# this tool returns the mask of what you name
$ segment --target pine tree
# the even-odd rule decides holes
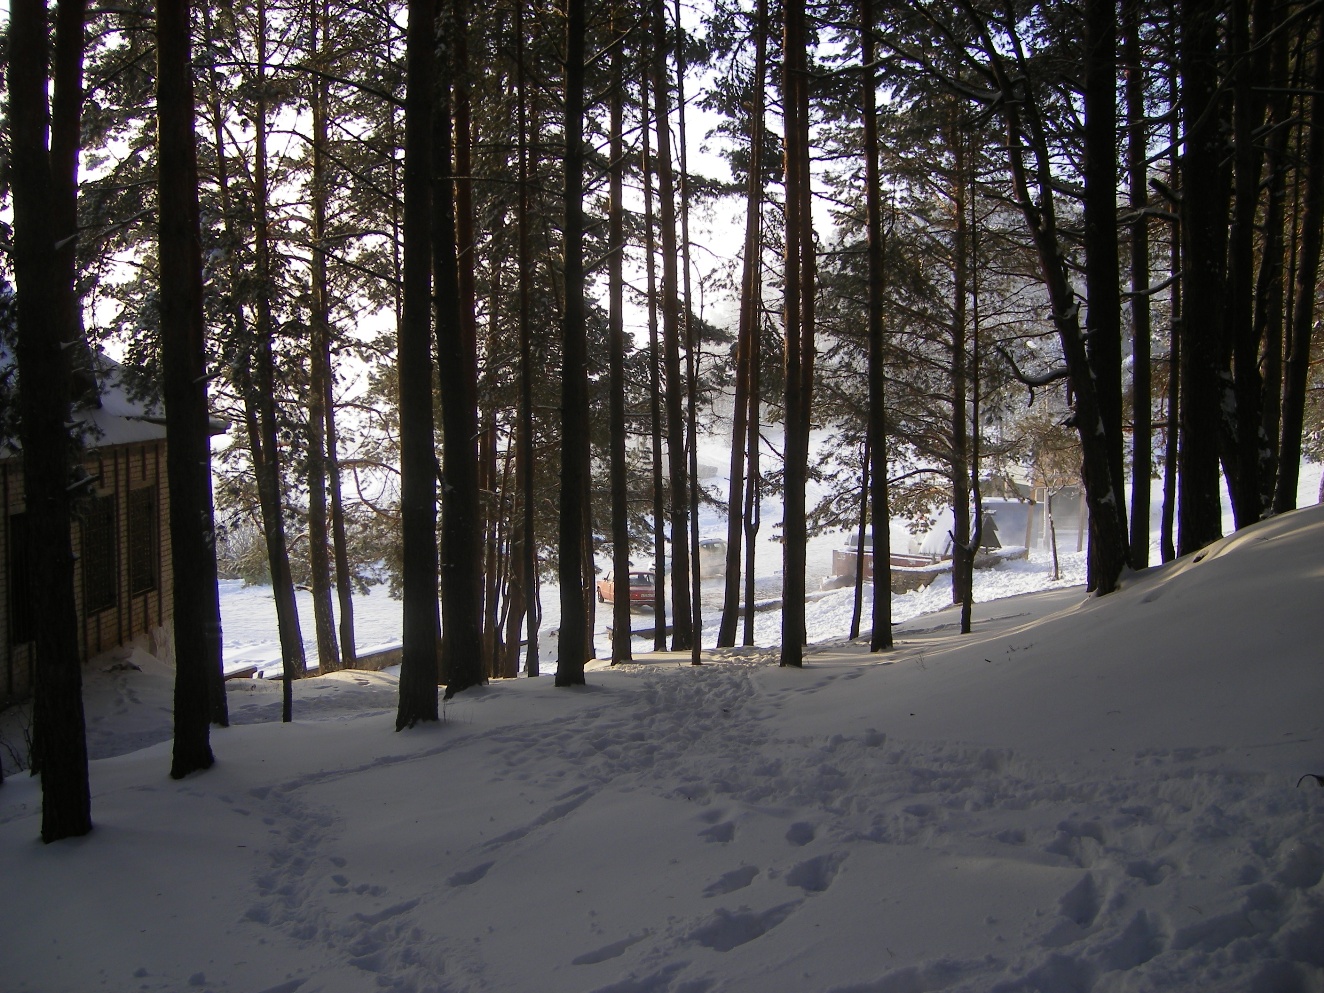
[[[157,19],[160,185],[159,254],[161,278],[161,346],[166,410],[176,676],[174,698],[175,729],[171,776],[176,779],[213,765],[208,728],[219,691],[220,713],[225,714],[212,488],[201,245],[191,54],[190,3],[186,0],[158,4]]]
[[[438,718],[438,627],[436,519],[436,458],[433,450],[432,363],[430,323],[431,271],[430,238],[433,152],[432,143],[435,72],[433,49],[437,18],[436,0],[408,0],[408,83],[406,96],[403,237],[403,315],[398,331],[399,416],[401,436],[401,487],[403,611],[403,647],[396,731]]]
[[[82,91],[82,62],[85,4],[76,0],[60,4],[57,17],[52,110],[47,97],[48,76],[47,5],[43,2],[20,3],[10,12],[8,73],[12,200],[14,216],[13,252],[17,301],[18,363],[24,491],[30,546],[44,551],[29,557],[30,575],[25,578],[44,607],[35,618],[35,672],[32,769],[42,776],[42,841],[49,842],[87,834],[92,828],[71,538],[71,472],[75,451],[67,426],[71,413],[71,343],[81,340],[81,328],[71,320],[77,314],[71,241],[77,234],[65,227],[77,214],[69,199],[76,195],[76,155],[57,155],[62,145],[76,150]]]

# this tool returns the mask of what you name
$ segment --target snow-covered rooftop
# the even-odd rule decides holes
[[[81,433],[84,446],[91,450],[104,447],[156,441],[166,437],[163,409],[159,403],[137,397],[128,384],[124,367],[103,352],[94,352],[92,356],[92,365],[99,392],[97,402],[81,402],[74,410],[73,419]],[[0,447],[0,459],[11,457],[22,449],[19,437],[6,437]],[[0,345],[0,370],[12,372],[14,361],[12,354],[5,346]]]

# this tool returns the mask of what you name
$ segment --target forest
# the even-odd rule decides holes
[[[953,593],[967,628],[984,486],[1014,476],[1048,488],[1082,485],[1089,510],[1090,589],[1105,596],[1149,560],[1150,479],[1163,479],[1162,559],[1193,553],[1221,536],[1220,477],[1226,480],[1238,529],[1295,506],[1300,461],[1322,455],[1318,271],[1324,220],[1324,9],[1320,0],[1078,0],[1072,3],[723,0],[472,5],[466,0],[86,4],[13,0],[5,37],[0,324],[18,376],[4,375],[4,435],[21,441],[33,556],[31,582],[46,604],[36,632],[33,767],[43,775],[46,841],[90,828],[70,547],[79,441],[68,428],[94,352],[114,354],[143,393],[163,400],[168,435],[176,674],[174,777],[210,767],[209,726],[223,723],[217,577],[262,578],[274,587],[288,680],[354,666],[353,591],[386,580],[405,603],[397,731],[439,718],[438,701],[495,678],[539,674],[540,583],[553,584],[562,608],[555,685],[581,685],[591,652],[595,553],[622,575],[643,561],[656,571],[656,644],[701,659],[698,583],[699,438],[721,432],[730,440],[726,583],[718,647],[752,640],[752,546],[762,527],[783,543],[781,665],[803,664],[806,536],[828,528],[871,529],[875,563],[871,650],[889,649],[888,520],[953,507]],[[312,588],[317,660],[305,659],[294,587]],[[759,521],[763,494],[782,494],[783,520]],[[628,599],[616,597],[617,629],[630,630]],[[629,638],[617,638],[612,661],[629,661]],[[830,495],[811,507],[810,479]]]

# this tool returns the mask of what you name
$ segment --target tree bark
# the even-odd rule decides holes
[[[745,482],[745,497],[743,510],[745,561],[744,573],[745,589],[744,600],[746,607],[742,629],[742,644],[749,647],[755,643],[754,630],[756,586],[756,539],[761,526],[761,506],[762,486],[760,463],[761,426],[762,336],[763,312],[761,289],[757,298],[748,358],[748,403],[746,452],[748,460],[748,471]]]
[[[649,148],[650,129],[648,105],[649,73],[645,72],[641,80],[642,156],[641,165],[644,187],[644,206],[646,286],[649,336],[649,360],[650,429],[652,449],[652,509],[654,556],[654,651],[666,650],[667,619],[665,533],[665,483],[662,452],[663,424],[661,390],[658,300],[656,280],[656,257],[655,214],[653,206],[653,163]]]
[[[1231,42],[1235,194],[1228,253],[1226,336],[1232,359],[1231,404],[1223,403],[1224,411],[1231,407],[1228,483],[1236,526],[1239,530],[1259,520],[1267,509],[1262,502],[1261,468],[1262,382],[1259,363],[1259,339],[1254,319],[1254,265],[1262,154],[1254,135],[1263,122],[1266,102],[1255,86],[1267,76],[1268,45],[1250,46],[1250,0],[1233,0],[1228,33]]]
[[[326,464],[330,502],[330,512],[337,598],[339,609],[339,633],[340,667],[345,670],[357,667],[357,655],[353,599],[353,578],[350,569],[343,494],[338,449],[338,435],[333,377],[328,376],[325,383],[326,393],[323,402],[326,417],[325,440]]]
[[[1098,399],[1099,412],[1107,448],[1108,483],[1116,497],[1116,512],[1126,533],[1122,384],[1122,346],[1117,214],[1117,113],[1116,109],[1117,17],[1116,0],[1085,0],[1084,163],[1084,228],[1086,307],[1085,334],[1090,373]],[[1096,530],[1092,522],[1090,560],[1095,561]]]
[[[532,322],[533,265],[531,243],[532,182],[529,142],[530,123],[526,81],[523,6],[516,4],[516,72],[519,127],[518,146],[519,171],[518,232],[519,304],[518,323],[520,374],[517,443],[517,488],[520,494],[522,515],[517,548],[527,624],[526,676],[539,676],[538,630],[540,623],[535,505],[535,484],[533,466],[533,414],[532,383],[534,374],[531,346]]]
[[[813,369],[815,266],[809,160],[807,25],[803,7],[792,5],[785,10],[782,75],[785,154],[786,213],[785,284],[785,503],[783,529],[783,599],[780,665],[801,667],[805,642],[806,492],[810,411]]]
[[[1145,79],[1140,32],[1142,18],[1139,0],[1122,0],[1125,91],[1128,124],[1127,159],[1130,210],[1134,213],[1130,226],[1130,282],[1131,288],[1133,429],[1132,434],[1132,493],[1130,519],[1130,561],[1133,568],[1140,569],[1148,566],[1151,479],[1153,471],[1151,338],[1152,334],[1149,281],[1148,175],[1148,132],[1145,109]]]
[[[854,540],[855,566],[853,581],[853,607],[848,639],[854,641],[860,637],[864,580],[864,557],[866,533],[868,529],[868,519],[870,487],[870,470],[872,441],[867,431],[861,455],[860,496],[857,532]]]
[[[949,122],[949,145],[954,158],[950,195],[953,208],[953,292],[950,368],[952,390],[950,466],[953,516],[952,545],[952,598],[954,604],[964,604],[972,578],[973,556],[966,553],[970,543],[969,435],[969,393],[967,324],[970,263],[968,252],[969,235],[966,134],[957,109],[953,107]]]
[[[566,0],[566,63],[564,113],[565,154],[564,215],[564,295],[561,436],[562,451],[558,567],[561,601],[561,624],[556,686],[584,685],[584,668],[592,647],[585,573],[586,542],[591,538],[585,527],[589,489],[589,439],[585,326],[585,279],[583,265],[584,82],[586,25],[584,0]]]
[[[403,317],[398,331],[397,352],[401,464],[402,566],[403,601],[402,658],[396,731],[438,718],[438,563],[436,541],[436,489],[437,463],[433,445],[433,368],[431,334],[431,201],[433,89],[435,82],[434,49],[437,15],[436,0],[408,0],[403,233]]]
[[[442,0],[442,23],[436,63],[433,114],[433,155],[432,228],[436,350],[439,372],[443,437],[441,572],[442,672],[446,700],[469,687],[486,683],[482,641],[482,518],[479,502],[476,382],[477,368],[473,286],[458,258],[462,237],[467,237],[472,256],[472,229],[463,234],[457,221],[462,211],[456,194],[459,172],[453,161],[452,90],[459,68],[456,57],[462,46],[457,40],[467,29],[463,2]],[[455,120],[457,133],[467,114],[457,114]]]
[[[1003,96],[1001,111],[1007,126],[1007,149],[1013,192],[1033,240],[1054,323],[1072,385],[1075,402],[1073,418],[1082,446],[1082,471],[1091,521],[1097,591],[1102,594],[1112,593],[1127,562],[1129,544],[1119,479],[1113,478],[1112,448],[1107,435],[1079,321],[1079,303],[1070,284],[1056,220],[1053,167],[1043,126],[1020,67],[1014,80],[982,22],[968,4],[961,4],[979,28],[992,73]],[[1031,192],[1031,176],[1040,200],[1036,201]]]
[[[1180,432],[1180,380],[1183,313],[1182,279],[1173,279],[1170,288],[1169,318],[1168,392],[1165,431],[1163,494],[1160,530],[1160,552],[1163,563],[1176,558],[1175,525],[1177,499],[1178,455]],[[1169,154],[1168,173],[1180,198],[1181,178],[1179,143],[1180,139],[1180,122],[1174,114],[1169,125]],[[1172,218],[1169,239],[1169,268],[1173,274],[1181,272],[1181,216],[1179,200],[1172,205]],[[1180,90],[1179,71],[1177,65],[1170,65],[1167,83],[1169,101],[1174,106],[1178,105]],[[1169,12],[1176,18],[1175,6]],[[1175,36],[1175,23],[1171,28]]]
[[[1266,181],[1267,201],[1264,208],[1263,239],[1255,295],[1255,334],[1262,348],[1261,432],[1264,446],[1260,477],[1262,506],[1271,508],[1278,470],[1283,376],[1285,312],[1284,268],[1288,150],[1292,127],[1291,95],[1280,90],[1270,96],[1269,105],[1273,129],[1266,142]],[[1280,30],[1274,37],[1270,62],[1270,80],[1292,89],[1298,88],[1288,71],[1289,34]],[[1259,0],[1256,7],[1257,22],[1263,17],[1272,24],[1277,8],[1275,4]],[[1269,6],[1270,12],[1261,15],[1262,6]]]
[[[327,145],[327,83],[320,75],[312,81],[312,166],[311,185],[312,229],[309,381],[308,408],[309,441],[308,464],[309,497],[308,528],[310,577],[319,668],[323,674],[337,669],[341,663],[333,608],[328,509],[327,423],[331,413],[329,401],[331,372],[327,259],[325,245],[327,202],[325,160]],[[326,0],[313,0],[310,11],[313,58],[321,62],[325,46]]]
[[[672,554],[672,599],[674,613],[672,651],[689,651],[693,640],[693,612],[690,570],[698,565],[690,562],[688,495],[683,407],[684,387],[681,374],[679,351],[680,327],[676,195],[672,163],[668,88],[666,19],[663,0],[653,0],[653,81],[654,113],[658,145],[656,158],[663,266],[662,309],[665,385],[666,429],[670,487],[669,494]]]
[[[1184,556],[1221,538],[1221,523],[1218,432],[1214,427],[1221,424],[1219,372],[1220,332],[1223,325],[1224,269],[1227,222],[1222,210],[1226,200],[1221,191],[1223,146],[1216,104],[1218,96],[1217,56],[1219,3],[1215,0],[1182,0],[1180,32],[1181,103],[1185,148],[1182,158],[1182,273],[1185,310],[1181,330],[1181,347],[1178,521],[1178,553]]]
[[[868,238],[868,368],[869,390],[868,457],[867,474],[872,483],[867,487],[872,525],[872,548],[873,564],[871,653],[893,648],[891,627],[890,498],[888,479],[888,445],[886,403],[885,333],[883,307],[886,290],[885,245],[882,216],[876,96],[875,24],[872,0],[860,0],[863,82],[866,219]],[[862,569],[862,548],[857,559]]]
[[[756,358],[762,306],[762,220],[767,22],[766,0],[757,0],[754,25],[755,63],[750,89],[752,103],[749,118],[750,153],[746,189],[746,222],[736,359],[728,501],[727,551],[723,610],[716,645],[720,647],[734,647],[737,623],[740,611],[742,545],[747,464],[749,459],[749,410],[751,403],[752,365]],[[753,610],[752,600],[743,605],[747,613]]]
[[[1280,513],[1296,508],[1306,396],[1309,383],[1310,345],[1324,225],[1324,58],[1316,51],[1314,80],[1312,86],[1309,136],[1305,161],[1305,204],[1300,253],[1297,266],[1291,334],[1285,367],[1281,430],[1279,473],[1273,501],[1273,512]],[[1324,37],[1324,9],[1319,15],[1318,37]]]
[[[624,300],[623,256],[624,248],[624,213],[623,190],[624,45],[626,34],[620,3],[613,4],[611,32],[613,44],[611,71],[609,181],[609,334],[611,521],[613,572],[618,593],[613,597],[613,631],[611,641],[611,661],[613,665],[631,661],[631,602],[628,593],[628,576],[630,568],[630,545],[626,462]]]
[[[74,586],[74,561],[70,535],[71,501],[69,485],[75,450],[66,426],[71,415],[71,371],[65,342],[78,340],[78,328],[68,321],[77,306],[71,268],[59,255],[57,241],[75,234],[52,223],[74,213],[56,200],[57,189],[69,196],[76,187],[73,176],[56,177],[47,139],[50,111],[47,99],[47,30],[45,2],[16,3],[10,16],[8,81],[11,146],[10,175],[14,224],[13,249],[17,303],[19,389],[25,504],[30,546],[44,552],[30,556],[28,582],[42,608],[34,618],[35,658],[33,771],[42,775],[42,841],[47,842],[88,834],[92,825]],[[83,3],[61,4],[57,32],[56,79],[68,81],[66,56],[82,60]],[[79,94],[60,91],[55,98],[80,103]]]
[[[674,0],[676,43],[678,137],[679,141],[681,250],[683,292],[685,301],[684,328],[686,355],[686,444],[688,455],[688,533],[691,570],[691,665],[701,665],[702,633],[701,565],[700,561],[698,447],[697,419],[699,346],[692,305],[691,270],[691,243],[689,229],[690,199],[690,178],[688,169],[685,82],[685,39],[680,0]]]
[[[208,736],[218,688],[224,713],[221,635],[213,511],[202,261],[190,33],[190,2],[175,0],[157,6],[159,197],[159,259],[161,282],[161,345],[167,421],[167,469],[170,494],[175,658],[173,779],[210,767],[214,760]]]
[[[266,0],[260,0],[257,9],[257,69],[254,132],[255,136],[253,182],[254,259],[256,282],[256,389],[250,391],[250,437],[275,603],[283,666],[283,722],[292,721],[292,680],[306,676],[306,662],[296,603],[284,523],[283,477],[279,449],[275,393],[276,389],[275,330],[271,299],[274,290],[268,212],[269,188],[267,158],[268,108],[266,78]]]
[[[980,452],[981,354],[979,275],[980,271],[979,246],[977,215],[975,211],[975,184],[972,175],[967,209],[969,213],[970,273],[971,302],[970,369],[969,375],[972,431],[970,439],[968,488],[973,497],[973,523],[967,546],[956,554],[965,560],[966,574],[962,589],[960,630],[962,634],[971,634],[973,606],[973,570],[974,560],[982,543],[984,518],[982,494]]]

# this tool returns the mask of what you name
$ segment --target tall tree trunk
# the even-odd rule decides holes
[[[883,306],[886,289],[885,246],[882,217],[876,97],[875,24],[872,0],[860,0],[861,56],[864,69],[863,90],[866,202],[868,245],[868,367],[869,395],[867,476],[872,480],[867,488],[872,520],[872,548],[873,564],[871,653],[886,650],[893,646],[891,627],[890,498],[888,482],[888,450]]]
[[[1315,54],[1315,73],[1312,86],[1308,144],[1304,164],[1305,204],[1300,254],[1297,266],[1290,342],[1285,367],[1280,446],[1280,465],[1273,505],[1274,513],[1281,513],[1296,508],[1305,402],[1309,381],[1310,345],[1324,222],[1324,56],[1317,50]],[[1316,38],[1324,38],[1324,9],[1320,10]]]
[[[468,0],[453,0],[454,31],[453,36],[454,70],[452,81],[454,97],[454,163],[455,221],[459,298],[459,325],[468,355],[459,371],[465,377],[469,412],[464,416],[473,422],[464,453],[472,453],[474,484],[471,500],[472,524],[464,539],[476,563],[467,569],[475,588],[470,595],[476,607],[474,622],[478,625],[477,665],[483,674],[494,669],[495,605],[487,600],[488,572],[486,568],[488,530],[481,495],[484,463],[474,451],[480,433],[478,428],[476,240],[473,194],[473,151],[475,132],[472,111]],[[443,602],[443,639],[446,629]],[[446,555],[443,541],[443,574]],[[445,596],[445,581],[443,576],[443,600]]]
[[[335,581],[339,611],[339,633],[340,667],[344,669],[356,668],[357,655],[353,600],[353,579],[350,567],[342,485],[338,449],[338,436],[333,377],[327,376],[325,383],[326,393],[322,403],[325,413],[325,447],[335,574]]]
[[[398,330],[397,353],[401,464],[402,579],[403,591],[402,658],[396,731],[438,718],[438,562],[436,540],[436,488],[437,462],[433,444],[433,369],[431,331],[431,268],[432,124],[435,80],[434,51],[438,0],[408,0],[403,233],[403,317]]]
[[[256,97],[254,119],[253,219],[254,225],[254,260],[257,288],[255,304],[257,345],[255,394],[251,394],[256,415],[257,434],[253,439],[253,457],[276,610],[283,666],[283,722],[292,720],[292,680],[306,676],[306,663],[289,560],[283,514],[283,479],[280,461],[275,393],[276,388],[275,329],[271,300],[274,291],[268,211],[269,188],[267,158],[268,110],[266,76],[267,45],[266,32],[267,0],[258,0]]]
[[[585,280],[583,261],[584,219],[583,215],[585,36],[586,29],[584,0],[566,0],[566,61],[564,115],[565,152],[564,215],[564,300],[561,438],[561,474],[559,556],[558,570],[561,600],[561,627],[556,686],[584,685],[584,667],[592,648],[584,569],[586,545],[590,537],[585,528],[589,488],[589,448],[585,311]]]
[[[169,490],[176,675],[174,691],[174,738],[171,777],[179,778],[214,764],[208,733],[219,688],[224,713],[221,635],[213,511],[200,222],[191,54],[189,0],[173,0],[157,7],[159,196],[159,259],[161,283],[161,344],[167,424],[167,469]]]
[[[1169,326],[1168,389],[1165,434],[1163,493],[1160,532],[1161,557],[1163,562],[1172,561],[1176,556],[1175,528],[1180,428],[1180,380],[1183,313],[1182,280],[1174,277],[1170,284]],[[1169,243],[1169,271],[1175,275],[1181,272],[1182,227],[1180,205],[1181,174],[1180,163],[1180,122],[1175,114],[1170,119],[1168,175],[1178,199],[1172,203]],[[1180,82],[1179,68],[1175,64],[1170,66],[1167,82],[1170,105],[1176,106],[1179,100]],[[1169,11],[1175,21],[1177,14],[1175,6]],[[1171,24],[1174,35],[1177,25]]]
[[[504,536],[502,522],[503,517],[497,495],[506,492],[505,481],[498,478],[498,433],[495,409],[490,405],[479,413],[482,423],[478,434],[479,498],[482,521],[480,549],[482,557],[480,574],[482,602],[480,631],[482,640],[482,657],[485,661],[485,672],[489,678],[504,678],[506,674],[500,646],[502,626],[500,620],[500,604],[503,579],[502,557]],[[489,312],[494,316],[498,313],[501,288],[499,269],[494,269],[492,281],[493,294]],[[485,364],[489,369],[494,367],[493,336],[487,338]]]
[[[733,647],[740,609],[742,546],[744,516],[752,357],[756,355],[762,305],[762,237],[763,159],[767,38],[767,0],[757,0],[754,30],[755,58],[754,71],[750,86],[751,106],[749,117],[750,148],[746,189],[746,218],[735,376],[728,501],[727,550],[723,609],[716,643],[718,647]],[[745,612],[752,612],[753,601],[744,603]]]
[[[1185,150],[1182,159],[1183,292],[1185,311],[1181,328],[1181,348],[1178,525],[1178,552],[1183,555],[1196,551],[1221,537],[1218,431],[1210,428],[1221,423],[1219,374],[1220,330],[1223,322],[1223,284],[1227,221],[1221,209],[1226,202],[1220,188],[1223,147],[1217,110],[1218,1],[1214,0],[1181,0],[1180,59]]]
[[[209,67],[209,104],[210,120],[216,151],[216,186],[228,251],[227,263],[231,286],[239,287],[245,278],[238,249],[243,237],[237,229],[236,218],[237,214],[231,194],[228,160],[225,151],[226,120],[221,107],[220,95],[222,86],[214,65]],[[239,363],[231,372],[233,384],[242,401],[247,435],[255,474],[262,463],[264,448],[257,407],[252,367],[252,341],[257,334],[255,321],[251,327],[245,312],[243,298],[236,292],[230,295],[230,316],[236,337],[242,344],[248,363]],[[201,6],[204,40],[210,45],[215,38],[210,4]],[[224,705],[224,687],[218,683],[213,688],[213,722],[224,724],[225,720],[217,716],[217,696]],[[283,710],[291,698],[287,679],[283,688]],[[221,634],[218,629],[215,635],[219,659]]]
[[[470,686],[486,683],[482,649],[481,515],[479,503],[476,394],[476,344],[471,281],[463,276],[458,254],[461,247],[455,181],[459,174],[453,163],[451,93],[458,69],[459,38],[467,29],[462,2],[442,0],[433,112],[433,154],[432,229],[436,351],[438,361],[443,435],[441,572],[442,674],[446,700]],[[456,115],[457,131],[463,115]]]
[[[690,179],[688,170],[685,85],[685,36],[681,16],[681,0],[675,0],[674,13],[676,40],[677,102],[680,179],[681,258],[683,271],[684,331],[686,355],[686,444],[688,455],[688,504],[691,580],[692,639],[690,644],[691,664],[701,665],[702,634],[701,565],[700,559],[698,446],[697,423],[699,345],[692,304],[691,271],[691,243],[689,229],[690,201]]]
[[[663,423],[661,392],[659,329],[655,259],[657,250],[655,232],[653,201],[653,166],[649,143],[650,130],[648,102],[649,73],[645,72],[641,80],[642,153],[641,164],[644,186],[644,206],[646,286],[649,336],[649,369],[650,429],[652,449],[652,509],[654,556],[654,651],[664,651],[666,647],[667,621],[665,530],[665,484],[662,453]]]
[[[1132,342],[1133,367],[1132,372],[1133,411],[1132,494],[1130,520],[1130,559],[1133,569],[1148,567],[1151,476],[1153,468],[1151,337],[1152,333],[1149,282],[1149,232],[1147,210],[1148,136],[1145,108],[1145,80],[1140,33],[1142,17],[1139,0],[1122,0],[1125,89],[1128,125],[1127,158],[1130,210],[1134,213],[1130,225],[1130,266]]]
[[[962,588],[960,630],[963,635],[971,633],[974,596],[973,591],[973,563],[982,543],[984,516],[980,477],[981,467],[980,462],[981,342],[979,280],[980,267],[977,213],[975,209],[975,183],[972,175],[967,208],[969,212],[970,274],[971,303],[970,368],[969,376],[972,428],[970,441],[969,476],[966,484],[973,497],[973,523],[964,556],[967,564],[967,572]]]
[[[518,323],[520,373],[517,442],[517,487],[521,500],[521,520],[518,557],[522,591],[526,602],[527,638],[525,673],[532,678],[539,675],[538,631],[541,619],[536,536],[532,382],[535,374],[531,350],[532,320],[533,267],[531,241],[532,184],[529,141],[530,123],[526,79],[523,5],[516,4],[516,69],[519,128],[518,145],[519,169],[518,236],[519,300]]]
[[[1129,544],[1119,479],[1113,476],[1112,453],[1079,322],[1079,302],[1070,284],[1056,219],[1054,167],[1038,109],[1024,83],[1024,67],[1018,65],[1014,79],[985,26],[968,4],[962,4],[980,32],[993,76],[1004,98],[1000,108],[1007,127],[1007,150],[1013,191],[1033,240],[1054,323],[1074,394],[1074,419],[1082,450],[1082,471],[1091,521],[1097,589],[1100,594],[1112,593],[1126,564]],[[1031,181],[1039,200],[1031,193]]]
[[[1086,308],[1085,332],[1090,373],[1094,383],[1107,452],[1108,483],[1117,500],[1116,508],[1129,550],[1124,499],[1124,469],[1121,313],[1117,226],[1117,112],[1116,108],[1117,20],[1116,0],[1085,0],[1084,161],[1084,229]],[[1091,518],[1089,565],[1091,580],[1096,572],[1096,529]]]
[[[76,452],[66,427],[71,415],[70,351],[61,343],[76,340],[79,329],[68,320],[77,308],[70,253],[61,254],[56,242],[75,233],[55,226],[75,213],[58,199],[76,191],[76,176],[54,174],[56,167],[46,141],[50,112],[47,97],[47,30],[45,2],[16,3],[9,23],[9,123],[12,138],[10,169],[14,221],[13,252],[17,295],[18,359],[25,504],[30,546],[45,552],[30,556],[28,582],[42,608],[34,618],[35,658],[33,771],[42,775],[42,841],[47,842],[87,834],[92,828],[70,524],[71,513],[70,474]],[[81,99],[81,67],[75,71],[71,58],[81,66],[84,4],[60,4],[56,46],[56,121],[77,120]],[[64,88],[76,80],[74,93]]]
[[[1267,200],[1264,210],[1263,241],[1255,295],[1255,333],[1263,348],[1261,431],[1264,447],[1260,477],[1262,506],[1271,508],[1278,469],[1283,374],[1285,311],[1284,271],[1287,176],[1289,165],[1287,156],[1291,132],[1292,106],[1290,94],[1280,89],[1271,95],[1269,103],[1273,130],[1266,140]],[[1271,84],[1296,89],[1296,80],[1288,81],[1289,33],[1278,30],[1272,45],[1270,76]],[[1256,7],[1257,23],[1263,15],[1266,24],[1273,24],[1277,5],[1261,0]],[[1270,12],[1261,15],[1261,6],[1269,6]]]
[[[860,637],[865,566],[864,561],[866,542],[866,534],[868,527],[870,483],[870,466],[872,454],[872,441],[867,430],[861,455],[860,496],[857,532],[853,546],[855,555],[855,567],[853,581],[853,603],[852,616],[848,637],[852,642]],[[870,545],[870,559],[874,558]]]
[[[970,265],[969,258],[968,190],[966,133],[958,108],[954,105],[949,118],[949,144],[953,157],[953,175],[950,193],[953,212],[953,292],[950,368],[952,389],[950,474],[952,489],[953,529],[950,536],[952,540],[952,599],[954,604],[963,604],[972,581],[973,556],[967,552],[970,544],[969,424],[967,316]]]
[[[672,597],[674,613],[672,647],[674,651],[690,651],[693,639],[693,611],[690,570],[698,565],[690,562],[688,495],[683,407],[684,390],[679,357],[680,319],[676,200],[671,148],[667,61],[668,46],[664,0],[653,0],[653,92],[658,146],[656,160],[658,176],[663,272],[663,300],[662,313],[665,383],[666,429],[670,488],[669,492],[672,556]]]
[[[613,630],[611,640],[611,661],[613,665],[631,661],[631,603],[628,591],[630,552],[628,485],[626,466],[624,300],[623,256],[624,246],[623,160],[624,46],[627,34],[619,1],[613,5],[611,32],[613,43],[611,70],[609,179],[609,334],[611,521],[613,572],[617,593],[613,599]]]
[[[745,482],[745,496],[743,513],[745,558],[744,576],[745,586],[744,602],[746,606],[742,628],[742,645],[750,646],[754,645],[754,627],[756,587],[756,540],[761,524],[761,498],[762,494],[760,462],[761,425],[762,297],[760,289],[748,358],[748,429],[746,447],[748,470]]]
[[[327,138],[327,82],[320,75],[312,81],[312,169],[311,186],[312,228],[310,332],[310,366],[308,414],[309,436],[308,469],[309,500],[308,523],[310,578],[319,666],[322,674],[339,668],[340,658],[333,610],[327,486],[327,421],[331,414],[328,401],[331,377],[328,284],[325,242],[328,191],[325,177]],[[326,0],[314,0],[310,9],[313,58],[322,62],[327,18]]]
[[[782,77],[785,153],[786,215],[785,282],[785,504],[783,530],[783,600],[780,665],[801,667],[805,642],[806,492],[811,391],[813,368],[815,266],[809,160],[809,112],[806,16],[803,7],[791,5],[785,12]]]
[[[1228,256],[1228,294],[1225,324],[1232,353],[1232,436],[1229,448],[1231,471],[1228,481],[1235,522],[1238,529],[1258,521],[1267,509],[1262,503],[1261,466],[1262,382],[1259,364],[1259,338],[1254,319],[1254,262],[1262,155],[1254,133],[1263,123],[1266,101],[1254,86],[1267,75],[1269,45],[1250,46],[1250,0],[1233,0],[1229,28],[1232,68],[1235,192]]]

